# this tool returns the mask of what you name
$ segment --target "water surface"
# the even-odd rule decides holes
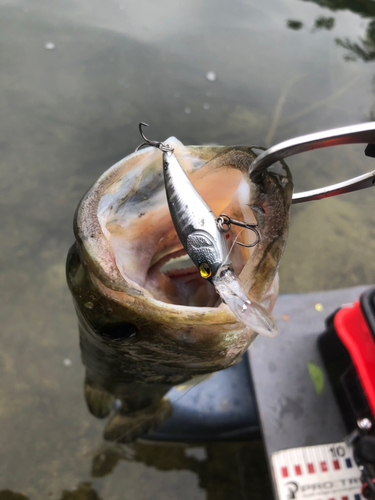
[[[73,241],[72,218],[79,199],[106,168],[135,149],[139,141],[137,125],[140,120],[151,123],[161,139],[174,135],[187,144],[243,144],[268,146],[301,134],[371,120],[374,114],[374,14],[372,2],[343,1],[341,10],[330,10],[331,2],[293,0],[241,1],[147,1],[61,0],[52,3],[40,0],[0,0],[0,117],[1,261],[0,274],[2,303],[0,365],[0,499],[118,499],[267,498],[270,490],[261,443],[207,444],[196,447],[140,443],[127,447],[108,446],[102,453],[102,423],[89,415],[83,400],[83,368],[80,361],[76,320],[64,275],[65,254]],[[290,236],[281,268],[281,292],[311,291],[375,282],[375,205],[374,192],[368,191],[292,207]],[[297,190],[312,189],[375,169],[373,160],[365,157],[362,146],[349,146],[305,154],[290,160]]]

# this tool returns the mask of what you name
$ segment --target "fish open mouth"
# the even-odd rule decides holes
[[[97,204],[97,216],[102,234],[108,242],[118,270],[125,281],[130,285],[134,284],[156,300],[175,305],[201,307],[214,307],[220,305],[221,301],[213,286],[202,278],[183,248],[174,228],[168,209],[164,186],[161,152],[153,148],[148,148],[128,157],[107,171],[98,182],[102,187],[99,200]],[[166,141],[174,147],[175,153],[194,186],[216,215],[226,213],[234,218],[251,222],[255,221],[253,213],[248,204],[250,189],[247,169],[223,162],[220,147],[185,147],[173,137]],[[227,243],[233,268],[238,276],[251,255],[251,250],[234,244],[235,239],[245,243],[252,243],[253,233],[233,227],[227,235]]]
[[[218,304],[220,300],[213,286],[209,283],[203,280],[199,273],[197,268],[183,249],[167,255],[150,267],[147,274],[149,282],[158,283],[154,290],[153,295],[162,293],[165,297],[159,296],[164,302],[167,295],[173,304],[186,305],[213,307]]]

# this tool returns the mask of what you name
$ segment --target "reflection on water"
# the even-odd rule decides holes
[[[1,490],[0,493],[0,500],[28,500],[28,497],[20,493],[16,493],[9,490]]]
[[[116,449],[106,452],[101,469],[94,451],[100,447],[102,424],[88,414],[82,395],[83,371],[78,350],[76,321],[64,275],[65,254],[73,239],[71,227],[74,211],[80,197],[105,169],[134,149],[138,142],[137,122],[143,120],[158,128],[161,139],[175,134],[186,144],[203,143],[270,145],[306,133],[368,120],[373,110],[373,26],[375,14],[374,2],[347,0],[337,9],[326,0],[319,2],[284,1],[219,3],[210,0],[139,2],[73,0],[52,3],[41,0],[0,0],[0,117],[0,171],[2,242],[0,276],[2,299],[0,368],[1,379],[0,400],[0,499],[77,498],[107,499],[134,498],[256,498],[267,489],[265,464],[258,470],[259,443],[206,445],[203,459],[184,453],[186,448],[136,443],[131,460]],[[281,288],[284,292],[307,291],[375,282],[374,192],[368,191],[293,207],[289,240],[281,268]],[[362,147],[352,146],[308,153],[290,160],[297,190],[312,189],[375,169],[373,160],[364,157]],[[332,30],[319,20],[334,17]],[[344,60],[351,53],[358,61]],[[302,23],[290,27],[286,20]],[[206,76],[215,72],[215,80]]]
[[[101,498],[92,486],[90,482],[86,482],[78,485],[77,488],[72,491],[63,490],[61,495],[60,500],[101,500]]]
[[[176,470],[193,472],[198,476],[198,487],[205,491],[207,500],[225,499],[232,495],[236,498],[271,498],[271,491],[268,479],[267,467],[261,442],[247,443],[213,443],[202,446],[184,446],[171,444],[167,445],[152,445],[138,442],[130,447],[111,446],[107,448],[94,458],[92,464],[92,477],[102,477],[113,473],[114,468],[121,465],[121,461],[132,461],[141,462],[160,471],[167,471]],[[160,493],[155,491],[152,498],[163,498]]]
[[[61,494],[60,500],[102,500],[92,487],[90,482],[86,482],[80,484],[75,488],[71,491],[63,490]],[[29,500],[28,497],[20,493],[13,492],[9,490],[2,490],[0,493],[0,500]]]
[[[365,31],[365,35],[360,37],[357,42],[353,42],[349,37],[344,38],[340,37],[335,39],[336,44],[348,51],[343,58],[347,61],[355,61],[360,58],[365,62],[369,62],[375,60],[375,52],[374,48],[375,38],[375,21],[370,21]],[[343,10],[348,10],[360,15],[363,18],[373,18],[375,14],[375,10],[374,3],[370,0],[360,1],[346,0],[338,2],[335,0],[303,0],[311,2],[334,11]],[[321,29],[331,30],[335,25],[335,18],[331,17],[320,16],[315,21],[313,31]],[[299,21],[295,21],[289,20],[287,26],[292,29],[300,29],[304,25]]]
[[[225,500],[229,497],[258,500],[272,498],[263,446],[260,442],[246,443],[212,443],[204,446],[198,445],[155,444],[151,445],[142,442],[138,442],[131,446],[115,445],[108,445],[92,459],[91,480],[82,482],[68,490],[64,489],[56,498],[60,500],[95,500],[133,498],[144,498],[160,500],[183,498],[204,498],[208,500]],[[123,491],[117,491],[116,480],[119,475],[127,474],[127,463],[141,462],[148,468],[164,473],[172,471],[183,473],[177,475],[175,481],[169,486],[167,481],[161,482],[155,481],[155,474],[145,472],[139,479],[146,484],[133,486]],[[0,500],[29,500],[28,496],[3,489],[0,493]],[[198,478],[198,482],[192,481],[192,473]],[[102,481],[106,476],[110,476],[107,481]]]
[[[320,16],[315,19],[311,32],[313,33],[317,31],[325,29],[326,30],[332,30],[335,24],[335,18],[331,17]],[[288,19],[286,24],[289,29],[295,30],[299,30],[304,27],[304,23],[298,20]]]

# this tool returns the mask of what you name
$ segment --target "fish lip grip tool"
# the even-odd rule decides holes
[[[362,124],[358,124],[329,130],[298,137],[278,144],[262,152],[252,163],[250,167],[250,179],[255,182],[262,176],[266,169],[276,162],[300,153],[316,149],[346,144],[368,144],[365,151],[366,156],[375,157],[375,121]],[[375,180],[375,170],[368,173],[340,183],[309,191],[293,194],[292,204],[300,203],[334,196],[374,186]]]

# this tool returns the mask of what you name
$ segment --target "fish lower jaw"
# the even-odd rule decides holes
[[[197,274],[197,269],[194,265],[194,267],[185,268],[177,269],[173,269],[165,271],[164,274],[171,279],[172,279],[191,276],[196,276]]]
[[[165,256],[158,261],[148,270],[145,288],[155,299],[165,302],[177,305],[199,307],[217,307],[221,302],[220,298],[212,285],[201,277],[197,268],[186,253],[184,249],[180,249]]]
[[[166,256],[166,260],[160,269],[160,272],[164,273],[171,276],[174,272],[186,270],[191,272],[198,270],[190,258],[184,250],[181,250],[175,253],[178,255],[174,256],[171,254]]]

